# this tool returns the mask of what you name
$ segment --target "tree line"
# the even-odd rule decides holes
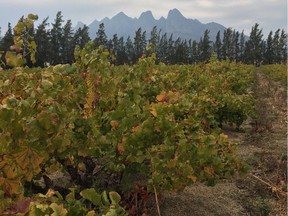
[[[156,26],[148,33],[140,28],[135,32],[134,38],[129,37],[125,38],[114,34],[112,38],[108,38],[105,32],[105,25],[101,23],[93,41],[96,49],[100,44],[110,52],[110,60],[114,65],[131,64],[135,64],[142,55],[148,55],[152,52],[156,53],[157,58],[157,62],[162,62],[168,64],[192,64],[200,62],[207,62],[213,52],[221,60],[227,60],[259,65],[260,64],[287,63],[287,33],[283,30],[279,29],[273,32],[271,30],[266,40],[264,40],[262,31],[257,23],[252,27],[249,37],[245,36],[243,31],[240,33],[228,27],[222,34],[218,31],[216,38],[212,41],[209,35],[209,30],[205,31],[203,36],[199,41],[193,40],[183,40],[180,38],[174,39],[172,34],[163,33]],[[64,22],[61,11],[59,10],[53,23],[48,23],[48,17],[41,22],[37,27],[32,29],[29,33],[34,39],[37,45],[36,56],[36,63],[32,64],[28,59],[27,64],[29,67],[36,66],[44,67],[48,65],[66,64],[70,64],[74,62],[74,50],[77,45],[83,48],[86,43],[91,40],[88,33],[89,28],[85,25],[74,32],[71,20]],[[5,63],[5,51],[9,50],[13,44],[13,37],[14,33],[10,23],[8,23],[8,29],[3,38],[0,38],[0,50],[4,51],[1,58]],[[146,49],[149,44],[150,49]]]

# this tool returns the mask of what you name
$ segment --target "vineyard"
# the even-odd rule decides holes
[[[285,88],[287,88],[287,65],[281,64],[274,65],[276,64],[272,65],[265,65],[261,66],[261,71],[265,74],[270,77],[271,80],[281,83],[279,84]]]
[[[146,204],[150,195],[173,191],[181,191],[187,186],[200,182],[213,186],[221,179],[232,177],[236,174],[245,174],[249,167],[235,156],[236,143],[232,141],[222,132],[221,127],[228,124],[240,130],[240,126],[247,118],[255,116],[255,102],[250,89],[255,79],[254,67],[226,61],[219,61],[212,56],[209,63],[196,65],[175,65],[155,64],[155,56],[144,57],[134,66],[114,66],[109,63],[108,58],[109,53],[104,51],[102,47],[96,50],[88,43],[84,49],[75,48],[76,63],[72,65],[58,65],[46,68],[32,68],[18,67],[0,72],[0,193],[1,200],[0,211],[5,215],[131,215],[148,214]],[[66,180],[65,184],[58,184],[55,175],[58,171]]]

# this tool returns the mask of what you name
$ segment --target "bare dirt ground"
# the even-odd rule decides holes
[[[250,166],[250,170],[244,178],[237,178],[233,180],[219,182],[215,187],[210,187],[200,184],[196,184],[191,187],[187,188],[181,193],[171,193],[162,195],[160,202],[160,210],[162,216],[216,216],[269,215],[282,216],[287,215],[287,89],[283,87],[278,83],[271,81],[268,77],[257,70],[256,75],[257,79],[253,90],[256,98],[256,109],[258,116],[254,119],[248,121],[242,126],[243,132],[237,132],[231,128],[224,129],[224,132],[232,139],[239,141],[238,150],[238,156]],[[155,208],[150,215],[158,215]]]

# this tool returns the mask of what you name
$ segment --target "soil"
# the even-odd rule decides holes
[[[159,203],[160,212],[162,216],[220,216],[265,215],[276,215],[281,216],[287,215],[287,105],[287,89],[278,83],[272,81],[258,69],[256,72],[256,82],[253,88],[256,100],[256,110],[258,118],[248,120],[243,124],[240,132],[230,127],[224,128],[224,131],[231,139],[239,141],[237,155],[250,166],[250,170],[244,178],[238,178],[231,180],[222,181],[213,187],[208,187],[202,184],[196,184],[191,187],[186,188],[182,193],[176,193],[162,194]],[[154,216],[158,215],[155,205],[150,215]]]

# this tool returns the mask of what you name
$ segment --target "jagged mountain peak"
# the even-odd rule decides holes
[[[79,21],[78,21],[74,29],[78,30],[79,28],[83,28],[85,24],[83,22]]]
[[[142,19],[149,20],[154,20],[154,17],[151,11],[149,10],[145,12],[144,12],[140,15],[139,20],[144,20]]]
[[[181,19],[186,19],[178,9],[174,8],[175,9],[170,10],[168,13],[167,19],[176,19],[174,18],[178,19],[180,18]]]
[[[124,12],[120,12],[113,17],[111,18],[114,19],[125,18],[129,18]]]
[[[108,38],[112,38],[115,33],[119,38],[121,37],[128,38],[126,37],[134,38],[136,32],[140,27],[144,33],[145,30],[148,38],[150,33],[155,25],[160,32],[161,29],[161,34],[167,33],[167,36],[173,35],[173,39],[177,39],[179,37],[184,40],[194,40],[199,41],[204,34],[204,32],[207,28],[210,32],[210,37],[212,41],[215,38],[218,31],[223,32],[225,29],[225,27],[219,24],[215,23],[204,24],[197,20],[198,19],[193,19],[184,17],[178,9],[174,8],[168,12],[167,18],[161,17],[160,19],[156,20],[150,10],[144,12],[140,14],[139,18],[132,18],[128,16],[123,12],[120,12],[111,18],[105,18],[100,21],[94,20],[89,26],[89,34],[92,39],[96,38],[95,32],[97,32],[100,24],[103,22],[105,25],[105,32]]]

